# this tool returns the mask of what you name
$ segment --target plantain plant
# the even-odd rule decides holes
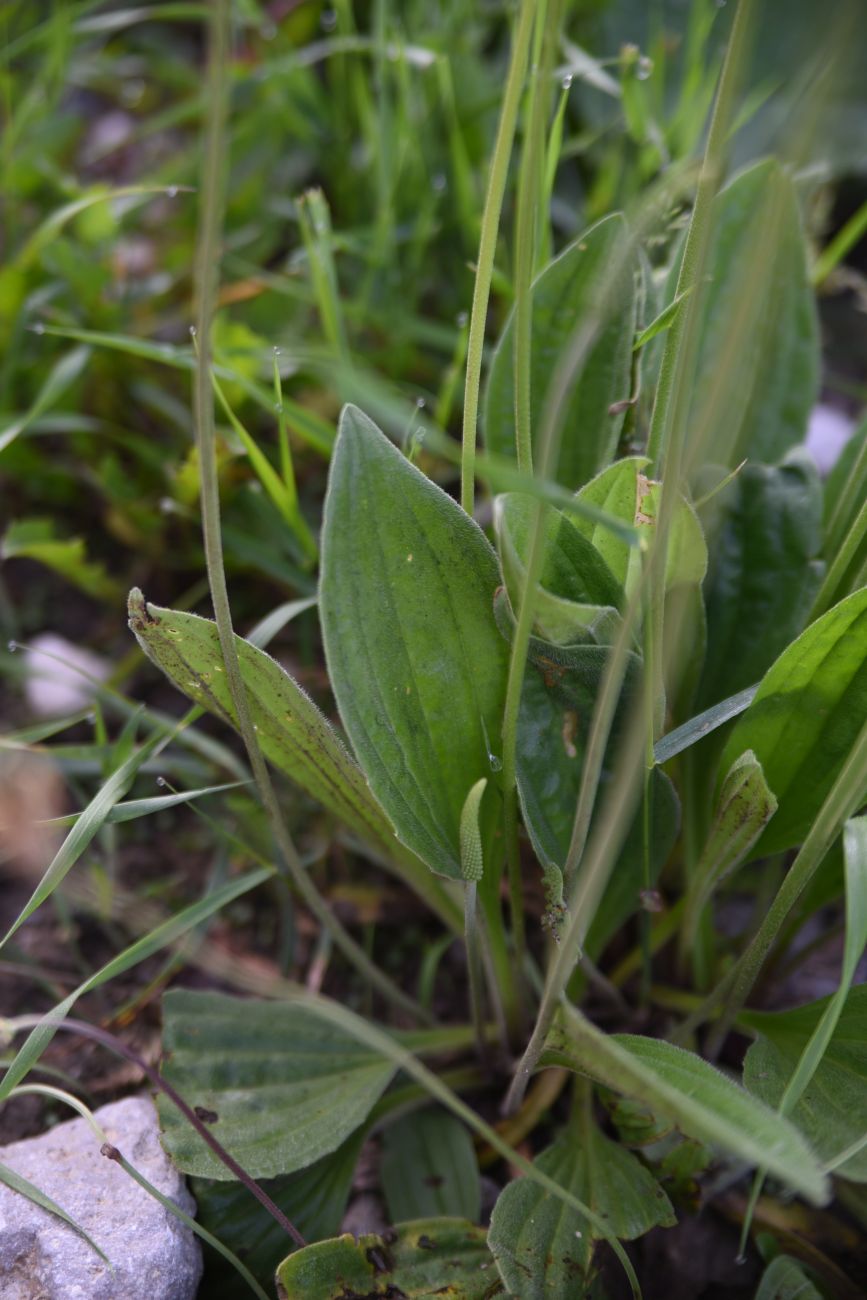
[[[602,216],[552,257],[547,207],[563,122],[553,98],[558,4],[521,0],[479,234],[460,446],[428,420],[424,440],[403,449],[353,401],[339,415],[318,541],[291,507],[319,576],[316,597],[335,722],[259,643],[234,634],[221,562],[210,343],[219,220],[225,5],[214,5],[209,131],[199,251],[196,400],[205,544],[216,621],[129,596],[129,622],[141,648],[191,702],[240,732],[272,833],[275,862],[350,969],[347,1006],[282,979],[257,998],[173,988],[163,998],[164,1081],[193,1107],[199,1126],[161,1097],[164,1143],[197,1190],[201,1221],[282,1297],[326,1300],[343,1296],[599,1297],[642,1291],[641,1238],[719,1204],[763,1263],[757,1295],[858,1294],[820,1235],[816,1208],[834,1204],[867,1222],[867,1000],[853,980],[867,937],[867,511],[867,425],[859,430],[842,471],[823,482],[801,446],[820,382],[819,331],[801,194],[791,170],[774,158],[728,167],[753,4],[742,0],[733,22],[700,165],[663,168],[639,205]],[[359,858],[390,871],[427,911],[419,987],[410,989],[353,937],[319,893],[284,824],[273,769],[319,804]],[[785,1011],[762,1006],[763,979],[791,957],[802,922],[843,899],[841,976],[833,996]],[[340,391],[364,393],[340,314],[323,195],[305,199],[302,228],[328,318]],[[521,121],[511,311],[487,357],[484,346],[505,187]],[[389,1230],[337,1236],[365,1143],[375,1137]],[[656,175],[659,145],[630,52],[621,64],[624,111],[643,148],[641,172]],[[47,1041],[43,1026],[3,1082],[6,1096]],[[462,977],[451,1004],[436,986],[444,952]],[[497,1170],[495,1204],[482,1214],[480,1169]],[[460,493],[450,494],[436,480],[447,462],[461,465]],[[731,935],[734,891],[753,905],[744,927]],[[798,1220],[783,1211],[794,1195],[806,1203]],[[248,1197],[263,1180],[268,1207]],[[674,230],[672,205],[689,218]]]

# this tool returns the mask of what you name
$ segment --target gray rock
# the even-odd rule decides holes
[[[89,1234],[112,1262],[113,1270],[64,1222],[0,1183],[0,1297],[4,1300],[193,1300],[202,1272],[201,1252],[197,1237],[127,1175],[119,1165],[101,1154],[99,1141],[83,1118],[61,1124],[39,1137],[0,1148],[0,1162],[26,1178],[57,1203]],[[94,1112],[110,1143],[153,1185],[188,1214],[195,1213],[195,1202],[160,1146],[156,1111],[149,1098],[128,1098]]]

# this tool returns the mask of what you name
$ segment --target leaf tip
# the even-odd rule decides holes
[[[159,621],[151,614],[142,592],[139,588],[135,587],[130,590],[128,598],[128,621],[130,629],[136,634],[143,631],[148,627]]]

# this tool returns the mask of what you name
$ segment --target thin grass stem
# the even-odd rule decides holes
[[[200,461],[202,524],[207,573],[227,679],[247,755],[279,852],[295,889],[323,929],[328,931],[345,957],[387,1001],[424,1023],[431,1023],[431,1015],[387,977],[350,936],[321,897],[302,864],[281,814],[272,781],[254,730],[236,650],[223,559],[211,371],[210,331],[218,278],[218,253],[225,196],[227,90],[225,74],[229,41],[227,0],[214,0],[209,23],[208,104],[196,269],[198,346],[194,391],[194,409]]]
[[[531,44],[536,0],[521,0],[521,4],[491,164],[488,187],[482,219],[469,329],[462,435],[461,476],[461,505],[468,514],[473,515],[477,427],[485,330],[499,226],[521,95]]]

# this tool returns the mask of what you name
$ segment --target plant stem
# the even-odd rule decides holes
[[[487,1047],[485,1035],[484,1002],[482,980],[482,966],[478,927],[477,904],[477,885],[475,881],[466,881],[464,888],[465,939],[469,984],[471,1017],[476,1037],[477,1051],[483,1062],[487,1054]]]
[[[185,1101],[171,1084],[153,1067],[122,1040],[102,1028],[71,1018],[55,1022],[54,1028],[77,1034],[96,1042],[136,1066],[145,1076],[155,1090],[163,1093],[181,1113],[202,1140],[231,1173],[235,1179],[243,1184],[299,1247],[306,1245],[305,1239],[286,1216],[252,1177],[245,1171],[216,1138],[208,1126]],[[45,1018],[40,1016],[15,1017],[10,1023],[16,1030],[42,1024]]]
[[[673,1036],[674,1041],[682,1041],[704,1023],[725,1002],[725,1012],[707,1044],[707,1056],[716,1055],[734,1020],[745,1003],[763,965],[788,915],[817,870],[844,823],[860,807],[867,778],[867,723],[865,723],[793,863],[753,939],[731,970]]]
[[[207,117],[196,266],[197,307],[196,332],[198,343],[194,393],[194,410],[200,463],[202,529],[208,579],[228,683],[244,745],[277,848],[297,892],[321,926],[328,931],[344,955],[387,1000],[419,1020],[430,1023],[433,1018],[398,987],[375,965],[330,911],[303,866],[281,814],[276,795],[252,722],[237,655],[223,561],[218,475],[212,389],[210,335],[219,271],[219,247],[225,196],[227,89],[225,73],[229,41],[227,0],[215,0],[210,12],[208,74]]]
[[[846,530],[851,527],[852,512],[863,498],[867,481],[867,423],[863,422],[853,435],[853,439],[861,438],[861,444],[848,474],[846,484],[840,492],[825,531],[826,547],[829,553],[836,553],[843,539]]]
[[[839,587],[867,534],[867,499],[865,499],[847,534],[840,545],[815,598],[808,621],[811,623],[825,613],[834,602]]]
[[[498,231],[521,94],[530,48],[536,0],[522,0],[491,163],[488,187],[482,219],[469,331],[462,436],[461,475],[461,505],[469,515],[473,515],[475,461],[480,384],[485,331]]]
[[[519,470],[529,474],[532,470],[531,385],[532,284],[542,184],[544,148],[547,66],[540,66],[540,54],[545,32],[547,0],[538,0],[532,65],[530,74],[527,125],[521,157],[515,231],[515,273],[514,382],[516,457]],[[545,41],[546,54],[552,42]]]
[[[849,219],[817,258],[812,270],[811,280],[814,287],[820,287],[839,263],[858,242],[867,230],[867,201],[865,201]]]

